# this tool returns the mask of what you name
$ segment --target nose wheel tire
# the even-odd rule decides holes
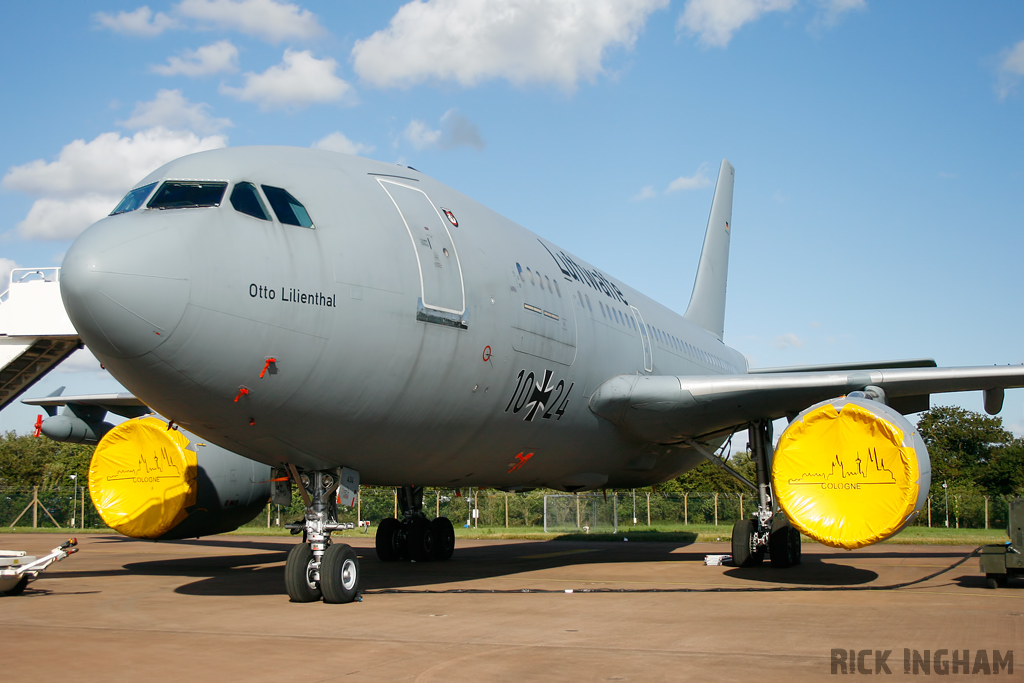
[[[323,556],[320,571],[320,589],[325,603],[342,604],[353,601],[358,596],[359,580],[359,565],[357,556],[353,549],[345,544],[333,544],[327,548]]]
[[[288,554],[285,567],[285,579],[286,591],[291,601],[303,603],[320,601],[322,593],[316,577],[316,569],[312,550],[308,544],[300,543],[292,548]]]

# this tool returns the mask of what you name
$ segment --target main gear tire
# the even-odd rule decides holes
[[[434,554],[433,559],[440,561],[445,561],[451,558],[453,554],[455,546],[455,531],[452,523],[447,517],[438,517],[431,521],[431,527],[434,538]]]
[[[763,549],[753,550],[753,537],[756,530],[756,521],[752,519],[741,519],[734,524],[732,535],[732,556],[734,565],[741,567],[752,567],[762,563],[764,554]]]
[[[404,529],[405,533],[406,546],[409,559],[415,562],[425,562],[433,559],[435,545],[433,529],[430,522],[425,517],[415,517],[406,520]]]
[[[389,562],[401,560],[403,553],[403,549],[401,545],[401,536],[402,524],[396,518],[384,518],[378,526],[375,538],[375,547],[378,558],[383,562]]]
[[[769,550],[772,567],[784,568],[800,564],[801,560],[801,542],[799,532],[790,524],[786,523],[778,526],[771,531],[769,538]]]

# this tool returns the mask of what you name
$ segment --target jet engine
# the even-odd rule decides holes
[[[883,403],[863,398],[843,397],[816,404],[799,414],[782,434],[775,452],[771,470],[773,486],[779,505],[796,528],[818,542],[833,547],[853,549],[879,542],[897,533],[913,521],[926,502],[931,482],[931,467],[926,447],[918,431],[899,413]]]
[[[108,526],[129,537],[162,540],[189,538],[231,531],[251,520],[266,506],[270,496],[271,468],[203,441],[153,416],[126,421],[110,430],[96,447],[89,469],[89,490],[97,511]]]

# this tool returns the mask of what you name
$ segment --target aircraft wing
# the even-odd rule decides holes
[[[55,408],[67,405],[72,406],[93,406],[127,418],[133,418],[153,412],[138,398],[127,392],[113,394],[97,394],[73,396],[63,396],[56,393],[46,397],[22,399],[22,403],[29,405],[41,406],[51,415],[55,414]]]
[[[886,367],[828,366],[845,369],[818,371],[786,371],[776,368],[744,375],[680,376],[617,375],[602,383],[591,396],[589,406],[592,412],[643,439],[659,443],[675,443],[731,433],[752,421],[790,417],[818,402],[866,389],[869,393],[884,394],[884,401],[903,414],[928,409],[930,394],[976,390],[985,391],[985,409],[993,415],[1001,409],[1004,388],[1024,387],[1024,365],[947,368],[927,367],[903,367],[907,362],[896,362]]]

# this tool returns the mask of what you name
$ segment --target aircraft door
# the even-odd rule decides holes
[[[644,370],[650,373],[653,369],[653,355],[651,343],[647,328],[639,311],[634,305],[630,307],[638,323],[642,343],[644,360]]]
[[[378,178],[379,182],[396,206],[408,232],[417,258],[421,287],[421,299],[423,307],[462,317],[466,310],[464,284],[459,258],[449,227],[449,221],[441,215],[424,191],[389,180]]]

